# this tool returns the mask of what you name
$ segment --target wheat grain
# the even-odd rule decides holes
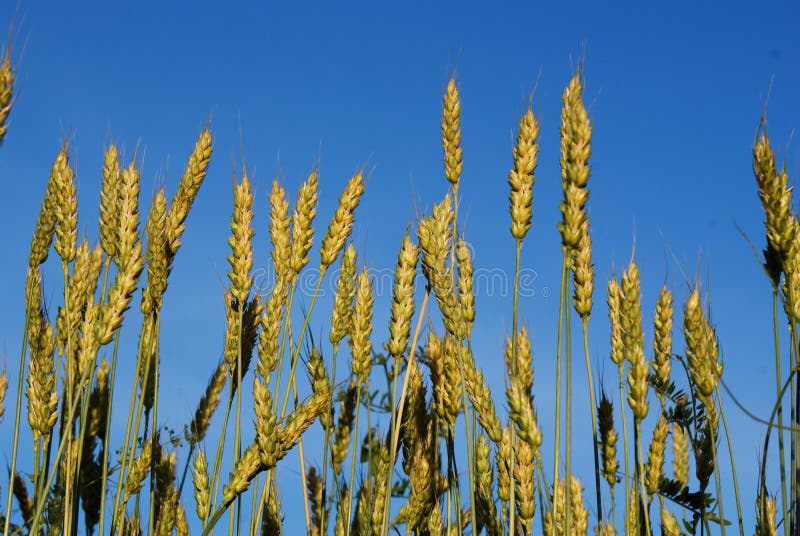
[[[350,442],[355,410],[357,388],[354,380],[344,392],[340,404],[339,415],[334,433],[334,440],[331,446],[331,467],[335,475],[339,475],[342,470],[342,465],[347,456]]]
[[[332,344],[338,345],[345,336],[352,329],[353,309],[355,294],[356,251],[351,242],[347,247],[342,257],[332,311],[331,326],[329,339]]]
[[[8,126],[8,118],[14,101],[13,90],[16,77],[11,61],[9,49],[7,50],[0,66],[0,145],[4,141]]]
[[[153,439],[151,438],[143,445],[139,456],[134,459],[131,465],[124,484],[124,494],[123,503],[124,505],[131,496],[139,493],[143,486],[144,482],[150,471],[153,451]]]
[[[55,232],[57,218],[55,205],[58,194],[57,177],[58,163],[62,153],[60,152],[52,166],[42,203],[36,222],[32,239],[29,257],[29,267],[32,268],[39,266],[45,262],[49,254],[49,250],[52,244]]]
[[[479,433],[475,446],[476,499],[476,521],[478,534],[484,527],[489,535],[499,535],[501,531],[497,517],[497,513],[492,491],[493,471],[490,457],[491,453],[490,445],[484,435]]]
[[[430,330],[426,348],[426,354],[430,364],[433,393],[433,408],[441,420],[451,431],[461,407],[461,397],[460,386],[461,380],[457,355],[458,349],[457,344],[452,335],[446,335],[444,340],[438,339],[434,333]]]
[[[457,185],[463,168],[462,156],[460,119],[461,109],[459,94],[454,78],[450,77],[443,99],[443,109],[441,122],[442,144],[445,153],[444,160],[445,176],[451,184]]]
[[[116,145],[111,143],[104,153],[103,176],[100,195],[99,220],[100,244],[108,257],[113,257],[116,253],[116,244],[119,214],[118,213],[120,173],[120,162],[119,155]]]
[[[610,342],[611,346],[610,359],[619,367],[623,367],[624,355],[624,346],[622,333],[621,308],[622,291],[616,278],[612,278],[609,282],[607,288],[608,297],[607,302],[609,312],[610,330]]]
[[[354,212],[364,191],[363,171],[359,171],[352,176],[340,197],[338,206],[323,239],[320,249],[320,262],[323,270],[333,263],[347,240],[351,233],[354,217]]]
[[[628,401],[635,418],[636,422],[641,422],[647,415],[649,406],[647,399],[648,387],[647,376],[649,372],[650,364],[644,358],[641,312],[641,293],[638,268],[632,260],[622,278],[621,321],[623,330],[622,335],[626,360],[631,364],[627,379],[629,387]]]
[[[655,336],[654,341],[655,353],[653,364],[653,369],[656,375],[663,384],[668,384],[670,380],[671,361],[672,353],[672,330],[673,318],[672,295],[665,286],[661,289],[656,306],[656,311],[654,320]]]
[[[1,374],[0,372],[0,422],[2,422],[2,418],[4,414],[5,410],[5,405],[4,407],[6,392],[7,394],[8,381],[8,377],[4,368]]]
[[[545,512],[544,529],[545,534],[554,534],[560,536],[587,535],[588,527],[588,511],[583,503],[582,492],[583,488],[579,480],[570,474],[569,481],[569,499],[571,514],[571,523],[567,531],[565,515],[567,501],[566,482],[559,479],[554,489],[552,503],[557,505],[555,519],[552,511]]]
[[[514,167],[509,173],[509,180],[510,192],[509,196],[511,221],[511,234],[516,240],[521,240],[525,237],[531,226],[533,188],[535,180],[534,172],[537,165],[539,127],[533,114],[531,106],[521,118],[517,138],[517,142],[513,151]]]
[[[510,499],[511,481],[511,469],[513,457],[512,437],[512,430],[510,424],[503,428],[501,440],[498,445],[495,458],[498,482],[497,487],[498,497],[502,503],[507,504]]]
[[[264,467],[261,462],[260,450],[256,443],[252,443],[245,451],[236,463],[233,470],[230,474],[228,484],[223,487],[223,499],[225,504],[229,505],[248,488],[251,481]]]
[[[756,519],[755,536],[777,536],[776,518],[777,510],[777,502],[775,498],[767,496],[766,491],[762,489],[756,501]]]
[[[147,268],[147,284],[143,291],[141,306],[141,311],[145,316],[155,311],[160,312],[164,293],[167,285],[169,254],[166,241],[167,207],[166,194],[162,186],[156,194],[151,204],[146,227],[147,243],[145,253]]]
[[[460,236],[456,241],[455,256],[456,254],[456,264],[458,271],[458,282],[457,280],[459,309],[461,310],[461,328],[462,338],[467,337],[471,331],[475,318],[475,299],[473,285],[474,270],[472,258],[469,248]]]
[[[111,341],[114,333],[121,326],[124,312],[129,308],[132,296],[138,284],[144,261],[140,236],[138,231],[139,217],[139,207],[138,202],[140,174],[132,162],[121,174],[119,190],[119,226],[117,232],[117,254],[115,258],[117,273],[108,294],[108,301],[102,305],[98,321],[98,332],[97,339],[100,346],[104,345]]]
[[[234,299],[240,304],[246,303],[253,283],[251,272],[253,261],[252,241],[254,234],[254,230],[252,226],[253,210],[253,201],[252,188],[245,170],[241,181],[234,189],[234,203],[233,214],[231,218],[231,235],[228,239],[228,243],[231,249],[228,259],[230,266],[228,276],[231,283],[230,291]]]
[[[210,486],[208,472],[208,463],[203,449],[199,447],[193,462],[193,470],[192,477],[197,517],[204,523],[208,516],[210,505]]]
[[[256,378],[253,385],[254,410],[256,417],[255,427],[256,435],[255,441],[262,464],[267,468],[274,468],[279,456],[279,449],[278,436],[279,428],[277,418],[274,411],[272,399],[268,385]]]
[[[388,352],[398,361],[408,349],[411,327],[411,320],[415,312],[414,289],[419,253],[418,249],[411,240],[407,230],[402,241],[395,273],[391,311],[391,316],[389,324],[389,340],[387,344]]]
[[[172,259],[181,245],[181,238],[185,228],[185,221],[193,204],[207,171],[212,151],[212,137],[208,128],[204,128],[201,132],[190,156],[174,196],[170,204],[167,215],[166,237]]]
[[[371,483],[373,487],[373,496],[371,515],[371,526],[373,534],[381,534],[383,530],[383,519],[387,501],[389,500],[391,491],[388,487],[388,482],[386,476],[389,472],[390,456],[390,450],[388,444],[383,444],[379,449],[376,458],[373,479]]]
[[[645,467],[645,487],[649,495],[652,496],[658,492],[660,482],[663,477],[664,473],[663,467],[664,463],[664,454],[669,427],[667,421],[661,415],[657,424],[653,431],[653,434],[648,453],[647,463]]]
[[[279,452],[278,459],[283,458],[288,451],[295,446],[305,431],[324,410],[330,399],[330,391],[320,391],[313,393],[307,401],[297,406],[293,413],[286,417],[278,435]]]
[[[602,474],[612,489],[616,483],[617,476],[617,472],[619,465],[617,458],[616,444],[618,440],[618,435],[614,427],[613,416],[613,405],[603,392],[598,409],[598,418],[601,452],[603,465]]]
[[[56,218],[55,237],[55,249],[65,265],[69,263],[75,258],[77,250],[77,192],[74,180],[74,171],[70,168],[66,145],[64,142],[53,166],[54,186],[54,206]]]
[[[313,221],[317,211],[318,193],[318,172],[314,169],[301,187],[298,193],[295,209],[292,216],[291,237],[291,251],[289,259],[291,282],[295,281],[299,273],[309,260],[308,253],[312,246],[313,240]]]
[[[681,484],[683,489],[688,485],[689,471],[689,455],[688,448],[689,448],[687,436],[681,425],[674,423],[672,429],[673,459],[673,480]]]
[[[53,354],[55,345],[52,327],[45,316],[44,312],[40,309],[31,321],[32,330],[29,334],[30,349],[29,372],[27,379],[27,411],[28,421],[32,431],[34,443],[41,437],[48,437],[58,417],[58,396],[56,390],[56,374]]]
[[[677,520],[663,505],[661,508],[661,520],[663,536],[681,536],[682,534]]]
[[[321,536],[320,530],[323,524],[327,524],[328,511],[324,504],[324,499],[325,487],[321,477],[313,465],[309,467],[306,476],[306,486],[308,490],[308,500],[311,506],[311,528],[310,536]]]
[[[365,266],[358,277],[356,289],[352,328],[348,339],[352,356],[352,370],[361,385],[368,383],[371,365],[372,349],[372,344],[370,339],[372,331],[372,311],[374,299],[372,292],[372,282],[368,271]]]
[[[592,298],[594,287],[594,278],[595,272],[592,260],[591,237],[589,233],[589,227],[588,220],[584,220],[580,230],[580,237],[577,246],[573,251],[572,258],[573,288],[574,286],[573,299],[573,304],[576,312],[584,322],[587,322],[590,316],[592,307]]]
[[[563,246],[571,251],[580,247],[583,226],[586,219],[585,205],[588,199],[586,187],[590,172],[588,160],[591,153],[590,146],[592,130],[582,96],[583,90],[580,68],[573,76],[562,95],[561,126],[560,130],[561,148],[560,164],[564,198],[560,206],[562,215],[562,220],[559,225]]]
[[[468,346],[463,349],[464,385],[473,406],[476,410],[478,421],[493,442],[500,443],[502,434],[502,427],[496,411],[490,390],[484,379],[483,374],[477,369],[474,358]]]
[[[768,137],[765,126],[753,146],[753,169],[758,187],[759,194],[765,214],[766,235],[769,249],[777,254],[779,261],[779,267],[785,261],[792,242],[791,220],[792,216],[792,188],[788,186],[788,176],[784,170],[778,171],[774,154]],[[775,286],[781,273],[770,274]]]
[[[192,421],[189,426],[189,435],[187,439],[192,443],[199,443],[204,439],[210,425],[211,419],[220,401],[220,395],[228,378],[228,367],[225,361],[222,361],[213,373],[205,390],[204,394],[201,398]]]
[[[709,399],[717,387],[722,371],[722,364],[718,362],[719,354],[719,349],[714,329],[710,324],[700,305],[699,290],[695,287],[685,305],[684,312],[684,338],[686,342],[686,355],[692,380],[697,387],[704,401],[708,405]]]
[[[285,282],[279,279],[276,283],[270,296],[264,308],[260,321],[261,328],[258,334],[258,360],[256,371],[267,384],[278,363],[279,343],[280,334],[287,296],[287,290]]]
[[[515,492],[514,496],[515,504],[520,523],[522,524],[526,534],[530,534],[531,532],[535,510],[534,466],[536,452],[534,447],[531,446],[528,441],[517,441],[514,446],[515,457],[513,471],[515,486]]]
[[[33,520],[34,512],[34,502],[28,493],[27,486],[19,473],[15,473],[13,478],[12,487],[12,492],[17,501],[25,526],[30,528]]]

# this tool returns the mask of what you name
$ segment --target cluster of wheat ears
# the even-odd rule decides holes
[[[462,168],[460,101],[456,83],[451,78],[444,93],[441,129],[448,194],[401,237],[386,345],[373,344],[373,290],[368,267],[361,268],[350,235],[366,178],[361,170],[351,176],[314,255],[319,174],[313,170],[298,190],[293,209],[277,179],[269,192],[272,289],[254,289],[253,186],[245,171],[236,182],[230,228],[223,360],[207,363],[211,377],[182,438],[166,437],[158,412],[162,304],[188,215],[204,179],[212,151],[212,132],[202,129],[171,200],[162,186],[150,201],[146,219],[140,213],[140,174],[135,157],[125,164],[113,143],[104,150],[98,244],[79,239],[76,186],[66,143],[56,155],[32,237],[24,296],[25,327],[18,369],[0,375],[0,433],[11,449],[0,517],[3,534],[184,534],[213,532],[281,535],[284,512],[276,466],[294,448],[306,499],[291,512],[303,512],[308,535],[544,534],[550,536],[595,533],[629,535],[746,532],[720,388],[721,370],[718,341],[698,285],[683,304],[682,351],[673,349],[674,296],[666,286],[660,290],[652,322],[653,348],[645,348],[639,271],[634,260],[607,284],[606,300],[610,322],[610,358],[618,370],[619,397],[595,393],[587,337],[595,286],[587,203],[592,125],[583,102],[583,78],[579,68],[562,93],[560,137],[562,263],[555,400],[534,403],[532,346],[527,328],[518,321],[520,251],[531,225],[539,126],[530,107],[520,119],[508,177],[510,228],[516,248],[511,334],[505,348],[505,399],[494,399],[470,345],[475,313],[472,258],[458,225],[459,185]],[[762,121],[753,149],[754,171],[766,216],[767,242],[763,265],[772,287],[775,333],[776,403],[767,427],[755,503],[757,535],[795,534],[800,526],[800,436],[797,397],[798,325],[800,318],[800,221],[795,213],[786,171],[778,167]],[[594,475],[582,481],[572,473],[573,328],[579,320],[582,341],[593,438]],[[339,262],[328,340],[309,344],[309,322],[323,278]],[[63,274],[63,302],[44,303],[41,274],[53,247]],[[8,54],[0,66],[0,139],[5,136],[15,75]],[[119,355],[122,326],[130,306],[142,310],[135,356]],[[310,305],[301,312],[294,302],[300,274],[313,261],[319,277]],[[545,465],[536,404],[556,413],[551,464]],[[766,463],[770,434],[778,436],[780,482],[766,486]],[[118,359],[135,360],[136,378],[130,393],[115,390]],[[781,374],[779,306],[782,302],[790,336],[789,373]],[[325,442],[304,445],[324,461],[317,467],[305,462],[303,434],[317,422]],[[380,367],[388,380],[382,397],[375,397],[369,387]],[[32,434],[32,456],[19,457],[20,434]],[[371,427],[370,411],[389,414],[384,431]],[[127,416],[123,435],[111,436],[111,417]],[[732,472],[733,493],[721,491],[721,468]],[[349,365],[346,375],[336,365],[340,352]],[[791,422],[784,423],[782,402],[791,407]],[[217,419],[218,437],[209,437],[211,419]],[[426,288],[414,288],[420,268]],[[11,380],[15,399],[4,400]],[[722,506],[734,496],[736,511]]]

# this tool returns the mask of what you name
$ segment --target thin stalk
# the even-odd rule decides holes
[[[242,351],[243,323],[243,305],[240,304],[237,322],[237,362],[236,366],[237,380],[237,389],[235,393],[235,401],[236,403],[234,429],[233,462],[234,467],[241,456],[241,411],[242,369],[242,364],[243,360]],[[238,497],[235,506],[230,512],[229,532],[233,533],[233,524],[234,516],[239,517],[241,508],[241,497]]]
[[[63,425],[65,433],[60,439],[60,444],[66,441],[68,454],[66,459],[64,504],[63,509],[64,513],[63,528],[65,535],[72,532],[72,514],[74,487],[73,476],[72,457],[69,453],[71,449],[71,445],[74,440],[74,424],[72,418]],[[75,363],[71,356],[72,344],[72,330],[68,324],[67,333],[67,340],[64,353],[66,364],[67,376],[66,400],[68,407],[72,406],[74,397],[76,404],[78,399],[73,391],[77,386],[75,379]],[[67,263],[62,261],[64,300],[64,307],[68,312],[70,307],[69,286],[69,268]]]
[[[18,448],[20,421],[22,398],[25,361],[25,357],[27,352],[28,333],[31,313],[29,305],[32,298],[31,292],[27,294],[25,302],[25,308],[26,312],[25,317],[22,346],[19,362],[19,371],[16,396],[15,413],[11,462],[9,472],[11,480],[16,473],[16,464]],[[7,536],[10,528],[10,523],[13,493],[7,493],[6,509],[5,510],[3,536]]]
[[[333,417],[333,397],[334,391],[332,388],[328,410],[329,418],[329,425],[325,430],[325,439],[323,451],[322,482],[323,487],[322,500],[322,508],[324,513],[327,502],[327,482],[328,462],[333,424],[332,415]],[[332,354],[331,375],[331,385],[335,385],[336,366],[338,351],[338,343],[333,344]],[[326,516],[322,514],[320,522],[320,536],[326,535],[325,528]],[[391,477],[391,467],[390,469],[390,479]],[[394,393],[392,399],[394,402]],[[394,453],[391,453],[392,458]]]
[[[790,372],[789,376],[784,383],[779,393],[778,401],[774,405],[768,422],[764,440],[763,454],[761,457],[761,462],[759,472],[759,489],[766,489],[766,470],[767,454],[769,446],[770,435],[772,430],[780,402],[793,380],[798,370],[793,368]]]
[[[793,464],[791,500],[794,507],[791,512],[792,529],[792,533],[796,532],[798,520],[800,516],[800,457],[797,449],[800,448],[800,412],[800,388],[795,380],[792,384],[793,394],[792,401],[792,420],[794,427],[792,434],[792,460]],[[800,350],[798,347],[798,341],[797,324],[792,320],[789,325],[790,330],[791,350],[790,356],[793,357],[793,362],[795,368],[800,364]]]
[[[357,389],[353,431],[353,446],[351,454],[351,461],[350,476],[349,480],[350,484],[347,491],[347,514],[345,530],[345,536],[350,536],[352,512],[353,493],[355,488],[354,484],[355,474],[355,469],[357,456],[359,433],[358,429],[360,408],[361,394],[364,386],[359,384]]]
[[[596,499],[598,519],[598,526],[602,525],[603,513],[601,491],[601,484],[599,458],[596,406],[596,401],[594,391],[592,370],[589,356],[588,339],[588,319],[582,320],[583,344],[587,374],[591,413],[592,431],[592,440],[594,460],[595,477]]]
[[[392,444],[396,446],[399,439],[400,431],[405,402],[407,396],[409,376],[409,372],[415,364],[415,351],[421,330],[422,324],[424,318],[427,305],[430,295],[430,288],[426,288],[419,316],[410,347],[410,352],[399,403],[397,413],[399,416],[392,432]],[[394,458],[394,452],[392,452],[390,457]]]
[[[119,330],[114,336],[114,341],[110,371],[108,403],[108,408],[106,416],[105,431],[103,442],[102,480],[101,489],[101,502],[98,535],[104,535],[106,493],[108,481],[109,469],[108,465],[109,457],[109,449],[112,408],[114,398],[115,384],[115,376],[120,335]]]
[[[565,528],[566,534],[571,534],[572,530],[571,519],[571,480],[572,476],[571,469],[571,425],[572,381],[571,326],[569,309],[565,308],[565,345],[566,401],[565,399],[566,409],[565,448]],[[566,301],[569,290],[569,283],[567,279],[565,287],[561,290]],[[566,264],[566,257],[564,261]]]
[[[81,409],[78,441],[78,445],[83,445],[85,435],[87,426],[87,420],[89,403],[90,389],[84,388],[81,397]],[[71,533],[77,533],[78,513],[78,501],[76,496],[71,514]],[[75,480],[80,485],[80,470],[82,462],[83,447],[77,449],[76,463],[75,465],[76,469]],[[87,385],[91,386],[94,376],[94,371],[92,369]]]
[[[120,461],[120,470],[118,478],[118,484],[113,505],[114,519],[112,519],[112,534],[117,524],[117,514],[120,513],[120,502],[124,479],[128,465],[135,452],[135,433],[132,439],[131,435],[134,425],[133,419],[135,414],[135,429],[138,430],[145,391],[147,384],[147,374],[144,374],[141,389],[141,395],[137,404],[137,394],[139,391],[136,384],[138,379],[135,379],[132,387],[123,446],[121,451],[122,457]],[[136,366],[138,371],[141,365],[143,344],[150,344],[140,340],[137,352]],[[145,370],[149,370],[150,362],[150,354],[144,364]],[[143,324],[149,320],[145,318]]]
[[[512,350],[511,369],[509,372],[509,383],[513,377],[517,375],[518,343],[517,337],[518,307],[518,294],[520,270],[521,249],[522,243],[521,239],[517,239],[515,246],[515,268],[514,285],[512,298],[513,302],[512,307]],[[516,461],[513,456],[509,463],[510,466],[509,471],[512,475],[510,479],[509,518],[509,530],[510,536],[514,536],[516,528],[515,513],[515,505],[516,483],[513,477],[514,465]],[[513,449],[516,438],[512,433],[511,437]],[[556,454],[555,470],[557,475],[557,456]],[[555,420],[559,421],[558,415]]]
[[[716,432],[713,426],[709,426],[710,434],[711,432],[712,457],[714,468],[715,483],[720,524],[721,535],[725,536],[726,532],[725,525],[725,519],[723,511],[723,500],[721,492],[721,487],[717,451],[717,441]],[[713,404],[713,399],[711,399],[709,403]]]
[[[214,465],[212,472],[210,489],[212,494],[210,500],[210,505],[215,505],[217,500],[218,492],[218,486],[221,470],[222,458],[224,450],[227,431],[227,427],[229,420],[233,402],[230,390],[227,403],[226,410],[223,420],[222,430],[219,436]],[[211,515],[211,507],[208,514]]]
[[[778,432],[779,464],[781,488],[781,500],[783,519],[788,519],[788,506],[786,477],[785,456],[782,399],[780,393],[782,380],[778,320],[778,290],[777,286],[773,285],[772,290],[773,336],[775,352],[776,392],[778,396],[777,420],[779,428]],[[784,522],[783,525],[784,536],[789,536],[789,524]]]
[[[467,452],[469,462],[468,469],[470,500],[471,531],[473,536],[477,536],[477,516],[475,508],[475,480],[473,463],[474,441],[469,420],[468,397],[464,383],[463,347],[459,342],[459,348],[458,352],[461,375],[462,406],[464,414],[464,421]],[[455,457],[453,457],[453,463],[455,464]],[[453,456],[455,452],[453,448]],[[460,514],[460,508],[458,512]]]
[[[251,493],[251,502],[250,521],[250,525],[249,534],[254,535],[257,533],[256,526],[257,526],[256,521],[258,517],[256,509],[257,505],[257,490],[259,486],[259,474],[256,474],[253,480],[253,493]]]
[[[302,341],[306,330],[308,326],[312,312],[318,296],[322,281],[325,275],[326,267],[322,266],[314,292],[312,296],[309,308],[304,317],[303,323],[298,338],[298,343],[291,358],[291,363],[288,382],[291,383],[295,375],[296,367],[299,358],[299,354],[301,346],[300,341]],[[287,387],[284,396],[280,414],[279,420],[283,420],[288,403],[290,389]],[[287,311],[287,323],[289,315]],[[279,387],[276,383],[276,391]]]
[[[718,387],[717,387],[716,391],[719,409],[725,433],[731,464],[731,469],[733,481],[735,498],[737,510],[737,519],[739,528],[740,536],[744,536],[742,512],[738,480],[732,443],[721,399],[721,394]]]
[[[303,498],[303,502],[306,526],[307,533],[311,535],[311,523],[309,506],[308,501],[308,490],[305,476],[306,474],[304,453],[302,435],[298,441],[298,457],[301,479],[301,483]],[[295,408],[297,407],[298,399],[296,380],[294,376],[291,377],[291,386],[293,391]]]
[[[624,469],[625,505],[627,505],[630,498],[629,474],[629,464],[627,423],[626,418],[624,388],[624,362],[620,362],[618,366],[619,378],[619,394],[621,419],[623,430],[623,451]],[[627,507],[625,516],[627,518]]]
[[[610,492],[611,510],[611,516],[613,524],[614,532],[616,534],[618,534],[618,527],[616,515],[615,501],[615,497],[614,486],[609,485]]]
[[[644,517],[646,534],[651,534],[649,515],[649,509],[646,497],[645,484],[644,480],[645,476],[642,447],[641,443],[641,422],[636,420],[634,434],[635,447],[637,450],[637,468],[639,476],[638,483],[640,491],[640,495],[643,505]]]
[[[278,361],[275,381],[274,392],[272,397],[273,401],[273,411],[277,412],[278,408],[279,392],[281,384],[283,365],[283,358],[285,351],[287,336],[291,319],[291,314],[296,287],[295,285],[290,285],[290,289],[288,292],[288,297],[284,315],[285,315],[283,324],[281,328],[279,352],[277,357]]]
[[[152,421],[151,429],[154,439],[158,437],[158,426],[157,422],[158,412],[159,386],[160,352],[160,314],[157,308],[154,312],[155,322],[151,353],[155,358],[156,362],[153,368],[154,372],[153,377],[153,404],[151,417]],[[150,493],[149,516],[150,534],[154,534],[155,524],[155,509],[154,509],[156,489],[156,482],[151,477],[150,486]],[[155,474],[155,466],[161,461],[156,459],[155,455],[157,447],[156,441],[153,441],[152,446],[153,453],[151,457],[151,474]]]
[[[556,393],[555,416],[554,444],[553,485],[553,496],[555,497],[558,480],[558,470],[560,446],[561,414],[561,395],[562,373],[563,325],[563,320],[565,312],[565,288],[568,270],[566,249],[562,247],[562,270],[560,284],[559,317],[557,332],[557,340]],[[558,501],[552,500],[552,514],[553,520],[557,519]],[[551,523],[550,536],[555,536],[555,523]]]
[[[178,496],[182,496],[182,492],[188,473],[189,466],[191,465],[193,453],[196,445],[193,441],[189,443],[189,451],[187,454],[186,462],[185,462],[178,488]]]

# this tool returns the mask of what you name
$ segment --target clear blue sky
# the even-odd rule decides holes
[[[194,208],[170,284],[164,311],[162,416],[176,429],[186,422],[221,351],[224,324],[222,296],[233,169],[245,162],[255,177],[257,263],[267,263],[266,196],[276,173],[292,193],[319,157],[321,169],[320,227],[326,225],[343,184],[363,164],[372,172],[354,233],[361,257],[375,269],[391,269],[404,227],[445,193],[438,129],[441,95],[450,74],[455,69],[462,94],[464,165],[461,206],[465,232],[475,248],[477,268],[512,270],[513,242],[508,230],[507,183],[513,132],[535,86],[533,105],[541,124],[541,151],[534,196],[534,223],[523,250],[523,265],[536,273],[533,297],[524,298],[520,308],[534,340],[537,402],[548,444],[552,426],[556,298],[560,260],[558,142],[559,98],[579,57],[585,52],[586,97],[594,126],[590,206],[598,289],[590,336],[591,353],[611,387],[615,374],[607,362],[605,286],[613,267],[626,264],[634,240],[643,278],[645,311],[651,312],[661,283],[667,280],[681,305],[688,291],[681,270],[692,280],[700,269],[722,345],[726,381],[752,411],[766,417],[774,388],[769,287],[737,225],[762,247],[761,211],[751,170],[751,146],[763,104],[769,92],[769,127],[774,146],[796,180],[800,153],[792,130],[800,125],[800,8],[792,2],[701,2],[569,3],[557,8],[532,2],[495,5],[428,3],[264,3],[138,2],[134,4],[22,2],[12,42],[19,61],[18,97],[0,159],[0,239],[5,257],[0,268],[0,347],[11,371],[20,347],[24,275],[30,237],[52,160],[64,135],[71,139],[80,192],[81,228],[94,237],[103,146],[113,139],[130,155],[136,147],[143,156],[143,201],[164,181],[172,193],[199,130],[210,116],[216,148],[208,176]],[[502,395],[501,350],[510,325],[511,300],[496,293],[479,295],[474,347],[498,397]],[[755,464],[764,430],[728,403],[748,518],[752,510]],[[588,429],[583,368],[577,366],[576,429]],[[391,296],[387,287],[376,299],[376,320],[384,327]],[[326,300],[311,326],[316,336],[328,333]],[[0,5],[0,25],[12,20],[14,5]],[[47,298],[57,301],[57,278],[46,284]],[[589,456],[579,467],[588,480],[591,463]],[[652,337],[649,318],[645,323],[647,341]]]

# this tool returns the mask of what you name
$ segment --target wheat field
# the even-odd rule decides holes
[[[472,334],[494,319],[476,315],[474,251],[463,230],[461,98],[455,76],[446,84],[440,112],[444,197],[431,200],[397,240],[387,340],[376,340],[374,276],[353,231],[362,197],[368,194],[370,169],[359,169],[347,180],[330,221],[318,218],[321,176],[314,167],[294,193],[278,179],[262,182],[243,168],[235,172],[223,290],[225,335],[218,361],[196,360],[209,377],[205,391],[193,393],[191,418],[184,422],[164,422],[158,398],[179,379],[162,374],[162,310],[193,206],[202,189],[215,144],[213,123],[206,124],[194,139],[174,193],[143,188],[140,154],[125,157],[114,142],[105,145],[100,192],[80,192],[98,200],[97,242],[82,238],[89,222],[79,219],[76,175],[68,140],[55,155],[31,236],[23,301],[3,303],[24,318],[21,349],[0,374],[0,437],[8,467],[0,481],[2,534],[283,534],[290,515],[308,535],[500,535],[797,534],[800,529],[800,392],[796,375],[800,349],[800,226],[789,173],[769,141],[766,116],[761,117],[752,150],[753,174],[766,224],[759,261],[772,291],[774,338],[764,349],[774,359],[775,389],[769,421],[753,425],[765,440],[759,463],[736,464],[726,413],[733,402],[725,391],[720,347],[702,274],[691,274],[689,296],[681,303],[668,285],[644,289],[635,248],[610,281],[597,280],[592,245],[589,205],[593,124],[586,102],[582,64],[564,84],[558,126],[541,124],[532,104],[520,116],[507,164],[507,229],[514,242],[515,273],[507,306],[512,322],[495,362],[477,359]],[[561,244],[555,394],[552,400],[537,396],[534,331],[522,318],[520,300],[521,252],[533,224],[557,227]],[[534,198],[541,129],[560,139],[561,199]],[[8,51],[0,64],[0,141],[15,134],[10,122],[18,74]],[[589,324],[600,315],[609,322],[603,375],[591,353]],[[285,502],[287,464],[299,474],[301,504]],[[271,282],[262,286],[254,260],[258,249],[269,249]],[[533,210],[539,203],[559,206],[559,222],[532,221]],[[574,407],[589,410],[581,418],[592,441],[577,448]],[[485,377],[488,366],[504,368],[504,390],[492,389]],[[757,489],[740,489],[737,470],[757,474]],[[336,281],[333,299],[317,301],[324,281]],[[120,359],[133,363],[134,378],[119,379]],[[137,342],[133,356],[120,348],[121,334]],[[254,233],[257,219],[269,221],[268,238]],[[300,289],[310,273],[315,286],[308,301]],[[589,459],[593,472],[572,471],[579,459]],[[552,416],[557,424],[548,436],[539,421]],[[643,295],[655,299],[655,310],[642,310]],[[255,195],[267,190],[268,210]],[[589,392],[573,388],[579,377]]]

